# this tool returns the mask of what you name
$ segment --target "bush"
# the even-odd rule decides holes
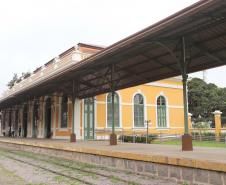
[[[209,122],[195,122],[193,125],[194,128],[210,128],[210,124],[212,123]]]
[[[200,136],[200,135],[204,137],[208,137],[215,136],[215,133],[213,132],[192,132],[192,134],[191,132],[192,136]]]
[[[221,119],[221,121],[222,125],[226,125],[226,116],[222,116]]]
[[[134,135],[136,136],[127,135],[123,135],[122,137],[122,135],[118,138],[121,140],[125,142],[128,142],[133,143],[135,139],[135,143],[146,143],[146,135],[138,136]],[[148,136],[148,143],[150,143],[157,138],[157,135],[153,135],[151,134],[149,135]]]

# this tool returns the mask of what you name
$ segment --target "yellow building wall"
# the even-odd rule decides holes
[[[135,94],[139,93],[144,96],[144,100],[146,116],[145,119],[147,120],[151,120],[150,132],[153,133],[176,134],[182,134],[184,130],[183,105],[183,93],[181,80],[177,80],[167,79],[168,80],[163,80],[148,84],[141,85],[117,91],[118,95],[119,95],[120,101],[121,126],[123,130],[130,129],[136,130],[133,125],[133,98]],[[106,100],[107,94],[102,95],[96,96],[96,117],[97,115],[96,122],[96,128],[107,128],[106,117]],[[165,128],[158,128],[157,123],[157,112],[156,101],[158,96],[162,95],[166,98],[167,106],[167,120],[169,127]]]
[[[183,134],[184,130],[183,109],[183,95],[182,84],[180,80],[175,80],[167,79],[148,84],[141,85],[117,91],[120,99],[120,114],[121,128],[116,130],[119,134],[122,130],[126,132],[146,132],[145,128],[140,129],[134,128],[133,123],[133,98],[135,94],[139,93],[143,95],[144,99],[146,120],[151,120],[151,125],[148,133],[159,134]],[[109,134],[111,129],[107,127],[107,112],[106,102],[107,94],[103,94],[95,97],[95,128],[98,129],[108,130]],[[164,128],[157,128],[157,120],[156,101],[158,96],[162,95],[166,98],[167,106],[167,120],[170,127]],[[69,101],[68,108],[69,111],[68,116],[68,128],[64,129],[60,129],[59,111],[60,107],[56,110],[56,124],[55,137],[69,137],[71,132],[71,121],[72,108],[71,101]],[[83,124],[84,120],[84,115],[83,111],[84,101],[81,101],[80,106],[80,134],[82,139],[84,137],[83,132],[84,128]],[[99,133],[95,135],[103,135],[103,133]],[[57,102],[60,105],[59,99]]]
[[[61,104],[60,99],[58,96],[56,99],[56,105],[57,103],[56,110],[55,118],[56,122],[56,129],[54,131],[54,135],[56,138],[59,137],[65,138],[70,136],[71,132],[72,122],[72,105],[71,98],[68,98],[68,117],[67,122],[68,120],[67,127],[68,128],[60,128],[61,122],[60,118],[60,114]],[[58,94],[59,96],[62,94]]]

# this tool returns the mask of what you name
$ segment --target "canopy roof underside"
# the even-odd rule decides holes
[[[76,96],[80,98],[86,98],[111,91],[111,69],[114,64],[113,80],[115,85],[115,90],[121,89],[171,77],[181,75],[181,70],[178,62],[183,59],[181,54],[182,46],[181,41],[184,36],[186,45],[186,58],[188,61],[188,73],[195,72],[206,69],[221,66],[226,64],[226,0],[203,0],[151,26],[124,39],[81,61],[66,69],[60,73],[51,77],[20,91],[9,97],[2,99],[0,103],[0,107],[4,107],[22,102],[26,100],[30,97],[37,97],[59,91],[64,92],[68,94],[72,94],[72,81],[76,80]]]

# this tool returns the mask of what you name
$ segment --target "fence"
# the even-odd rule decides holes
[[[122,142],[137,143],[154,143],[152,142],[159,143],[163,143],[169,141],[181,142],[181,140],[182,134],[178,133],[179,134],[169,134],[161,133],[161,132],[153,134],[154,133],[149,133],[147,136],[147,132],[144,130],[125,129],[121,129],[114,132],[118,135],[118,140]],[[223,132],[218,136],[216,137],[219,139],[216,139],[215,130],[214,128],[211,128],[207,129],[191,129],[191,133],[193,141],[198,141],[202,142],[212,141],[222,143],[226,143],[226,129],[222,128]],[[103,129],[95,130],[95,134],[96,134],[95,140],[108,140],[111,133],[111,129]]]

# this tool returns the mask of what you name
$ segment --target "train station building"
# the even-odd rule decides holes
[[[226,2],[222,0],[202,0],[140,31],[105,48],[84,44],[72,47],[33,72],[30,77],[25,78],[11,89],[7,91],[0,101],[0,108],[2,112],[2,130],[7,131],[7,127],[16,130],[21,127],[23,136],[30,137],[43,137],[64,138],[70,136],[71,141],[78,139],[101,138],[101,133],[97,130],[110,130],[110,145],[116,145],[119,130],[130,129],[136,130],[143,129],[145,121],[151,120],[151,132],[157,132],[161,130],[166,132],[181,132],[182,136],[182,151],[193,151],[192,140],[189,130],[187,95],[187,84],[188,74],[220,66],[226,65],[226,32]],[[180,80],[176,76],[181,76]]]
[[[112,124],[111,119],[111,93],[107,93],[83,99],[76,99],[74,106],[74,114],[75,116],[74,123],[72,123],[72,103],[71,96],[64,92],[59,85],[53,93],[49,93],[39,97],[30,96],[24,101],[11,106],[2,110],[2,134],[9,135],[9,130],[14,131],[15,136],[34,138],[50,138],[69,139],[71,134],[72,124],[74,124],[75,132],[78,139],[109,139],[109,135],[111,131]],[[183,113],[183,88],[180,76],[166,79],[128,88],[116,91],[115,98],[115,126],[118,136],[125,134],[146,134],[146,123],[149,119],[149,134],[156,134],[162,133],[182,135],[184,130]],[[45,64],[45,65],[36,69],[31,75],[17,83],[4,94],[3,98],[20,91],[38,82],[39,80],[47,78],[51,75],[62,72],[65,66],[69,66],[103,49],[102,47],[80,43],[76,46],[71,48]]]

